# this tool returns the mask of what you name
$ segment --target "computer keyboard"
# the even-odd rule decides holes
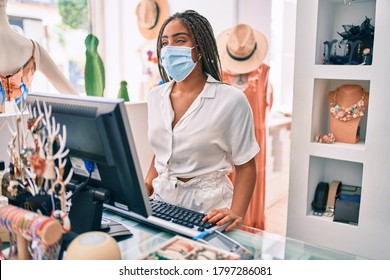
[[[205,214],[157,200],[151,199],[149,200],[152,210],[152,215],[145,217],[131,211],[127,211],[123,209],[109,205],[105,205],[106,209],[122,215],[128,217],[132,218],[140,222],[165,230],[191,238],[197,237],[201,233],[207,230],[211,232],[217,229],[223,229],[227,226],[217,226],[216,224],[208,222],[203,222],[202,220]]]
[[[209,229],[216,226],[216,224],[208,222],[209,221],[203,222],[202,220],[206,215],[202,213],[194,211],[181,207],[176,206],[165,202],[151,199],[150,202],[152,210],[152,216],[163,219],[167,221],[190,228],[193,228],[199,231],[204,231],[205,229]]]

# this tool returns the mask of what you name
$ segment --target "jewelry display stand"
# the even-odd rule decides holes
[[[330,59],[333,47],[334,44],[338,42],[338,40],[334,39],[331,41],[325,41],[324,43],[324,47],[323,54],[324,60],[323,64],[328,64],[330,63]],[[336,51],[333,52],[336,54]]]
[[[328,96],[329,100],[330,108],[331,109],[333,103],[335,103],[350,113],[354,110],[350,108],[357,106],[362,99],[364,102],[364,107],[367,108],[368,104],[368,93],[364,91],[362,87],[358,85],[342,85],[335,91],[331,91]],[[338,118],[331,112],[330,114],[329,131],[334,135],[336,143],[337,142],[349,143],[354,144],[359,142],[360,138],[358,134],[358,130],[360,121],[362,116],[358,114],[356,117],[347,118],[347,120],[342,120],[342,117]],[[361,113],[365,114],[365,110]],[[345,112],[344,110],[341,111]]]

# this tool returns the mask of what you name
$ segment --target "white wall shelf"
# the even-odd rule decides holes
[[[390,33],[388,29],[390,9],[390,0],[356,0],[349,6],[344,5],[344,0],[297,0],[296,44],[291,145],[287,236],[323,246],[374,259],[390,259],[390,243],[387,236],[390,231],[390,220],[388,214],[390,210],[390,165],[388,161],[390,154],[388,142],[390,138],[390,125],[388,109],[390,102],[390,95],[386,85],[389,78],[387,70],[390,64],[389,48],[390,44]],[[330,118],[328,97],[329,92],[344,84],[358,84],[369,92],[369,105],[359,123],[360,142],[353,144],[341,143],[327,144],[314,142],[314,136],[329,133]],[[371,24],[375,26],[372,65],[322,65],[323,41],[336,37],[338,31],[342,31],[342,24],[360,25],[366,16],[371,18]],[[339,179],[343,184],[361,187],[361,198],[358,224],[335,223],[332,218],[313,215],[311,205],[318,182],[330,182]]]

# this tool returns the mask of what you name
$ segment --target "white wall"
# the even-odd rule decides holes
[[[100,46],[99,51],[104,58],[106,73],[106,90],[105,95],[109,97],[115,97],[121,80],[127,80],[129,93],[132,101],[140,101],[140,89],[143,76],[140,70],[143,66],[140,56],[145,54],[140,54],[138,50],[149,42],[139,33],[135,11],[139,1],[114,0],[110,1],[99,0],[97,1],[91,1],[93,6],[101,6],[99,19],[100,23],[104,21],[105,25],[96,28],[97,22],[94,26],[94,32],[104,43],[104,47]],[[187,0],[170,0],[169,3],[170,14],[188,9],[192,9],[197,11],[208,19],[213,27],[216,36],[225,29],[236,24],[236,0],[212,0],[214,1],[200,0],[195,1]],[[149,46],[154,47],[155,42],[151,42]]]
[[[249,25],[253,28],[263,33],[267,39],[270,45],[271,43],[271,18],[272,4],[273,4],[271,0],[237,0],[237,23],[244,23]],[[271,48],[269,44],[269,51],[265,59],[265,63],[269,64],[270,60],[270,52]]]
[[[292,72],[295,30],[295,10],[296,0],[281,0],[277,1],[265,0],[199,0],[195,1],[189,0],[168,0],[170,14],[188,9],[196,10],[207,18],[213,27],[216,38],[225,29],[232,27],[238,23],[245,23],[250,25],[255,29],[262,32],[267,38],[269,42],[269,51],[264,61],[271,66],[270,79],[274,86],[274,109],[279,108],[279,103],[284,106],[291,107],[292,93]],[[106,76],[106,96],[115,97],[119,88],[120,80],[127,80],[131,101],[142,101],[145,91],[141,86],[141,81],[145,78],[141,70],[143,66],[140,55],[146,55],[138,50],[146,44],[153,49],[156,42],[149,42],[138,32],[137,19],[134,13],[139,1],[117,0],[95,0],[90,2],[93,11],[97,9],[94,13],[100,15],[93,18],[93,31],[102,42],[99,50],[105,60]],[[284,19],[288,20],[287,24]]]

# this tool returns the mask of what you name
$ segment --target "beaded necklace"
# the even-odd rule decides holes
[[[362,89],[361,99],[356,103],[350,106],[346,107],[337,104],[336,98],[338,89],[334,92],[333,100],[330,104],[330,113],[337,119],[341,121],[348,121],[364,116],[364,112],[366,108],[364,100],[366,92],[365,92],[363,88]]]

